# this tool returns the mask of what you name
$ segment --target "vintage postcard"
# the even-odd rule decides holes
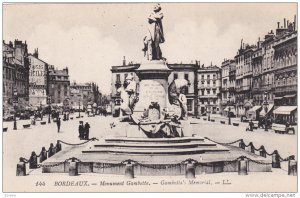
[[[3,3],[2,81],[3,137],[3,193],[33,192],[223,192],[259,193],[257,197],[268,197],[272,193],[280,193],[285,197],[295,197],[297,190],[297,139],[298,135],[297,90],[297,40],[298,22],[297,3]]]

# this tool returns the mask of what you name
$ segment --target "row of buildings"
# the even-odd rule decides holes
[[[96,103],[97,105],[101,105],[101,98],[102,96],[96,83],[82,83],[70,82],[69,71],[68,67],[62,69],[58,69],[42,60],[39,56],[38,49],[34,49],[34,53],[28,53],[27,45],[26,41],[24,42],[17,40],[13,42],[6,43],[3,41],[3,99],[4,108],[7,108],[18,105],[20,107],[24,108],[32,106],[37,107],[45,106],[51,104],[60,106],[77,107],[80,105],[86,106],[90,103]]]
[[[189,81],[190,85],[186,93],[188,110],[189,114],[196,115],[200,115],[207,112],[216,113],[223,113],[230,106],[236,116],[245,115],[247,110],[255,106],[260,105],[266,100],[271,104],[278,106],[282,106],[287,105],[292,106],[296,106],[297,102],[297,34],[295,18],[294,22],[290,22],[285,19],[281,27],[279,21],[276,31],[271,30],[262,40],[258,39],[257,43],[254,45],[245,44],[242,40],[236,55],[231,59],[224,59],[220,68],[215,65],[204,66],[198,61],[188,64],[166,64],[172,71],[168,80],[169,85],[175,78],[183,78]],[[134,76],[136,81],[138,81],[135,71],[141,64],[127,64],[124,57],[123,65],[117,66],[112,66],[111,70],[112,74],[112,99],[113,105],[119,105],[120,101],[120,97],[116,90],[123,85],[126,77],[129,73]]]
[[[297,106],[297,40],[296,17],[292,23],[284,18],[282,26],[278,21],[275,32],[272,30],[265,35],[263,41],[259,38],[256,44],[254,45],[245,44],[242,39],[240,47],[233,59],[224,60],[221,67],[222,71],[222,98],[221,109],[226,108],[228,102],[234,106],[237,115],[243,115],[250,107],[262,105],[265,100],[274,106]]]

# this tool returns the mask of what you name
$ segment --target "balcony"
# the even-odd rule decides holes
[[[268,85],[263,85],[259,87],[260,91],[269,91],[273,88],[272,84],[266,84]]]
[[[242,89],[243,91],[247,91],[251,89],[251,86],[249,85],[245,85],[247,86],[243,86]]]
[[[275,93],[286,92],[297,92],[297,85],[282,85],[284,86],[279,86],[275,87],[274,93],[275,91]]]
[[[225,92],[226,91],[228,91],[228,87],[222,87],[221,90]]]
[[[218,96],[217,95],[213,95],[209,94],[211,95],[200,95],[199,98],[218,98]]]

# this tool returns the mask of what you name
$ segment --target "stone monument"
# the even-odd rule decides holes
[[[154,8],[152,13],[148,16],[148,25],[147,34],[144,38],[144,52],[146,57],[146,61],[142,62],[140,66],[136,71],[136,73],[139,78],[139,100],[135,106],[134,111],[135,115],[142,115],[142,112],[150,106],[155,103],[159,106],[159,115],[162,109],[170,108],[170,104],[168,100],[168,77],[171,72],[162,56],[162,52],[159,45],[165,41],[164,37],[162,21],[163,15],[160,4],[156,4]],[[152,115],[151,112],[154,112],[153,108],[150,109],[150,115]],[[153,120],[155,116],[150,116]],[[159,118],[162,116],[160,114]]]

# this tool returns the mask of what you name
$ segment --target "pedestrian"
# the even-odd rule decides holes
[[[253,131],[253,127],[254,123],[253,125],[252,118],[249,122],[249,131]]]
[[[79,129],[78,127],[79,134],[79,138],[80,140],[84,139],[84,130],[83,121],[80,121],[79,124]]]
[[[58,132],[60,132],[61,120],[62,119],[58,118],[56,123],[57,123]]]
[[[89,130],[90,126],[88,122],[87,121],[84,127],[84,130],[85,140],[89,140]]]

